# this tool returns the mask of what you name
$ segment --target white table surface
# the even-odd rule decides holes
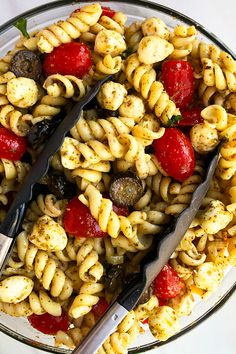
[[[224,306],[221,310],[216,313],[210,318],[189,333],[183,336],[177,340],[162,347],[148,352],[151,354],[157,353],[162,354],[236,354],[236,336],[235,329],[236,307],[236,293]],[[209,29],[220,38],[236,53],[235,26],[236,0],[178,0],[158,0],[160,1],[151,0],[176,9],[194,19]],[[0,0],[0,24],[1,24],[24,11],[42,4],[50,2],[47,0]],[[20,343],[1,333],[0,334],[0,354],[42,354],[45,352],[31,348]]]

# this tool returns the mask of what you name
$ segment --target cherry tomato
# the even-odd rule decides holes
[[[201,123],[203,122],[203,118],[201,116],[201,109],[198,107],[192,107],[194,108],[184,109],[186,110],[181,110],[182,119],[179,121],[177,125],[180,126],[188,126],[190,127],[195,125],[196,124]]]
[[[16,161],[21,159],[26,150],[26,140],[22,137],[20,137],[16,135],[12,132],[3,127],[0,127],[0,158],[4,158],[12,161]]]
[[[176,128],[166,128],[164,134],[161,138],[154,141],[153,145],[155,152],[156,157],[161,166],[166,173],[178,181],[182,182],[186,179],[192,175],[195,167],[195,157],[193,148],[190,141],[183,132]]]
[[[54,335],[60,330],[65,331],[67,331],[69,327],[69,322],[68,317],[66,313],[62,313],[62,315],[60,316],[54,316],[47,313],[40,315],[33,314],[28,317],[28,319],[32,327],[45,334]]]
[[[161,271],[157,276],[154,281],[154,290],[153,288],[154,293],[158,298],[163,299],[167,299],[176,297],[184,287],[184,283],[183,282],[176,272],[169,264],[165,265]]]
[[[92,311],[96,318],[100,318],[105,312],[109,306],[109,305],[106,300],[106,299],[102,297],[102,298],[99,299],[98,303],[93,306]]]
[[[96,220],[92,216],[88,207],[78,200],[78,197],[74,197],[68,204],[64,216],[63,221],[66,232],[75,236],[76,237],[105,237],[109,235],[102,231],[99,225]]]
[[[82,43],[74,42],[63,44],[58,47],[54,48],[54,50],[50,53],[45,55],[43,63],[43,70],[46,76],[52,75],[58,73],[64,75],[73,75],[79,78],[81,78],[88,73],[92,65],[92,58],[91,53],[89,49],[86,44]]]
[[[182,108],[186,108],[191,102],[193,98],[194,90],[194,82],[193,69],[189,62],[180,60],[170,60],[163,63],[161,77],[165,88],[167,92],[170,97],[175,103],[177,107]]]
[[[102,6],[102,16],[106,16],[112,18],[114,17],[115,13],[116,12],[109,7]]]

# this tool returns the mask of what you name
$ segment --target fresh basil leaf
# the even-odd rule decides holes
[[[172,116],[172,118],[168,121],[167,125],[168,127],[172,127],[176,125],[177,123],[183,119],[184,118],[180,115],[176,115]]]
[[[13,25],[18,29],[19,29],[21,33],[22,33],[25,38],[30,38],[29,33],[27,31],[27,20],[25,18],[21,18]]]

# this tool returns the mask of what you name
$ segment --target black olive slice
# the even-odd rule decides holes
[[[35,53],[29,50],[21,50],[17,52],[16,52],[12,58],[10,64],[10,71],[11,71],[18,77],[24,77],[32,79],[38,81],[42,72],[42,65],[40,59],[40,57]]]
[[[58,198],[62,199],[64,198],[69,199],[73,198],[76,194],[76,186],[73,184],[68,182],[63,175],[56,171],[50,171],[47,176],[46,180],[48,189]]]
[[[141,179],[132,171],[123,172],[119,173],[114,176],[110,186],[109,194],[111,199],[115,205],[120,206],[132,206],[142,197],[143,193],[143,188]]]
[[[28,142],[33,148],[37,148],[44,143],[45,143],[48,138],[52,135],[62,118],[62,116],[58,115],[59,116],[55,117],[51,120],[46,119],[37,123],[31,127],[26,137]]]

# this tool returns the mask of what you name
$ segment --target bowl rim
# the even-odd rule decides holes
[[[111,2],[124,3],[140,6],[162,12],[184,22],[189,25],[194,25],[203,34],[223,50],[227,52],[236,60],[236,56],[234,53],[226,44],[210,31],[196,21],[189,17],[171,8],[148,0],[112,0]],[[136,354],[148,351],[155,348],[162,346],[175,340],[188,332],[210,317],[214,313],[223,307],[223,306],[236,290],[236,281],[227,292],[206,312],[195,321],[187,326],[179,332],[164,342],[156,341],[130,349],[129,354]],[[78,3],[78,5],[83,4],[83,0],[57,0],[33,8],[18,15],[6,22],[0,26],[0,35],[4,35],[4,33],[16,23],[18,19],[25,17],[30,18],[43,12],[61,7],[65,5],[74,5]],[[29,346],[47,352],[59,354],[66,354],[70,353],[70,350],[62,348],[54,347],[36,341],[28,338],[11,330],[7,327],[0,323],[0,331],[8,336]],[[84,1],[84,2],[92,3],[99,0],[89,1]],[[109,0],[104,0],[100,2],[110,2]]]

